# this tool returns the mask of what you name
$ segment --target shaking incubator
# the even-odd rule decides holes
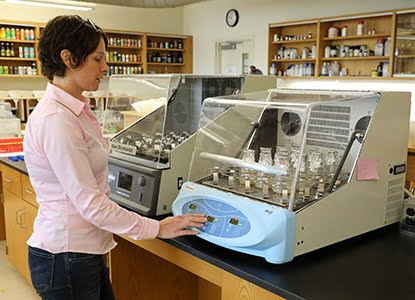
[[[263,257],[271,263],[285,263],[297,256],[400,220],[402,208],[407,149],[410,102],[410,94],[397,92],[349,92],[290,90],[277,89],[266,92],[258,92],[206,99],[203,104],[199,128],[189,174],[189,181],[185,183],[173,204],[173,214],[178,215],[189,213],[204,213],[208,220],[198,236],[221,246],[238,251]]]
[[[194,134],[197,130],[202,102],[205,98],[221,95],[228,95],[241,90],[245,76],[212,76],[172,74],[174,75],[145,75],[111,76],[109,84],[108,99],[106,114],[106,121],[103,126],[109,132],[118,132],[109,140],[110,150],[108,181],[111,189],[110,198],[121,205],[147,216],[163,215],[171,212],[171,203],[175,198],[183,182],[187,179],[195,138]]]

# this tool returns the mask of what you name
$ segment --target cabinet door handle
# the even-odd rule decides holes
[[[3,194],[0,194],[0,203],[4,204],[5,202],[4,203],[4,198]]]
[[[21,226],[19,222],[18,213],[23,209],[18,208],[20,209],[16,209],[15,214],[16,223]]]
[[[31,189],[26,188],[25,187],[24,191],[29,194],[33,194],[32,195],[35,193],[30,190]]]
[[[24,211],[19,214],[20,224],[19,224],[22,229],[26,229],[27,227],[28,226],[23,226],[23,223],[22,216],[27,213],[29,212],[25,211],[27,212]]]
[[[8,178],[4,177],[4,179],[5,181],[10,183],[11,181],[12,183],[12,180]]]

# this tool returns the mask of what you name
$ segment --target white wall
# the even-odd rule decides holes
[[[34,6],[10,4],[0,1],[0,20],[16,20],[38,22],[46,22],[56,16],[61,15],[76,14],[86,18],[91,18],[99,27],[107,29],[115,29],[150,32],[157,33],[182,34],[183,28],[183,8],[150,9],[148,8],[135,8],[119,6],[97,4],[94,10],[86,12],[73,10],[50,8],[42,8]]]

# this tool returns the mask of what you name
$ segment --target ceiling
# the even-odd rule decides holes
[[[132,7],[143,8],[170,8],[177,7],[200,2],[207,1],[209,0],[77,0],[84,2],[93,2],[97,4],[113,5],[120,6]]]

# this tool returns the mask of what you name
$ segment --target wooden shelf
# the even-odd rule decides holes
[[[10,57],[0,57],[0,60],[15,61],[27,61],[25,62],[29,61],[36,62],[36,58],[26,58]]]
[[[388,38],[389,36],[390,38],[390,34],[373,34],[371,35],[358,35],[339,37],[324,37],[323,40],[326,41],[330,41],[347,40],[366,39]]]
[[[45,78],[44,76],[40,75],[26,75],[10,74],[0,74],[0,78],[18,78],[16,77],[23,78]]]
[[[108,45],[108,48],[121,49],[136,50],[140,50],[144,48],[142,47],[136,47],[120,46]]]
[[[34,44],[37,42],[34,40],[25,40],[9,39],[0,39],[0,42],[13,43],[23,43],[30,44]]]
[[[399,55],[395,57],[398,59],[404,59],[411,58],[415,58],[415,55]]]
[[[277,78],[284,79],[318,79],[337,80],[362,80],[360,79],[369,80],[388,80],[392,79],[389,77],[385,77],[379,76],[381,77],[363,76],[277,76]]]
[[[284,79],[305,79],[316,78],[316,76],[314,75],[312,76],[276,76],[277,78]]]
[[[388,56],[369,56],[365,57],[361,56],[363,57],[338,57],[322,58],[323,61],[346,61],[367,60],[383,60],[381,61],[389,60],[390,57]]]
[[[186,64],[182,63],[157,63],[149,62],[146,64],[151,65],[156,65],[171,66],[183,66]]]
[[[111,64],[112,65],[116,64],[123,65],[141,65],[144,63],[140,62],[131,62],[115,61],[107,61],[107,64]]]
[[[411,64],[415,58],[415,54],[395,56],[395,48],[402,53],[413,53],[407,49],[412,49],[415,42],[415,27],[413,23],[405,28],[396,24],[409,24],[409,18],[415,17],[415,8],[410,8],[411,14],[403,14],[409,8],[383,11],[319,18],[304,20],[293,20],[285,22],[268,24],[268,69],[275,63],[278,72],[283,72],[288,63],[315,63],[315,71],[321,70],[323,63],[338,61],[342,68],[346,68],[349,74],[361,74],[361,76],[325,77],[319,75],[303,77],[282,76],[277,78],[288,79],[328,79],[337,80],[341,79],[356,80],[386,80],[415,79],[415,64]],[[323,57],[327,46],[341,46],[366,44],[369,55],[373,53],[377,42],[380,38],[389,40],[387,44],[390,55],[349,57]],[[282,44],[296,44],[297,48],[309,47],[309,43],[316,43],[313,48],[316,59],[275,59],[278,55],[276,49]],[[388,77],[371,77],[372,71],[377,69],[379,62],[388,64]],[[339,28],[347,28],[349,35],[345,36],[328,37],[328,32],[332,26]],[[302,38],[306,32],[311,32],[314,39],[273,41],[274,36],[283,37],[289,36]],[[374,34],[357,35],[357,25],[359,21],[364,21],[365,32],[377,32]],[[391,75],[393,69],[398,73],[396,78]],[[406,78],[404,74],[409,74]]]
[[[306,59],[281,59],[273,60],[271,61],[277,63],[280,62],[314,62],[317,60],[314,58],[308,58]]]
[[[185,51],[184,49],[168,48],[157,48],[149,47],[148,46],[147,51],[166,51],[166,52],[170,51],[177,52],[181,52]]]
[[[415,31],[407,31],[405,32],[397,32],[397,36],[399,37],[406,36],[415,36]]]
[[[315,39],[304,39],[300,40],[289,40],[277,41],[273,41],[272,44],[287,44],[304,43],[312,43],[318,41]]]

